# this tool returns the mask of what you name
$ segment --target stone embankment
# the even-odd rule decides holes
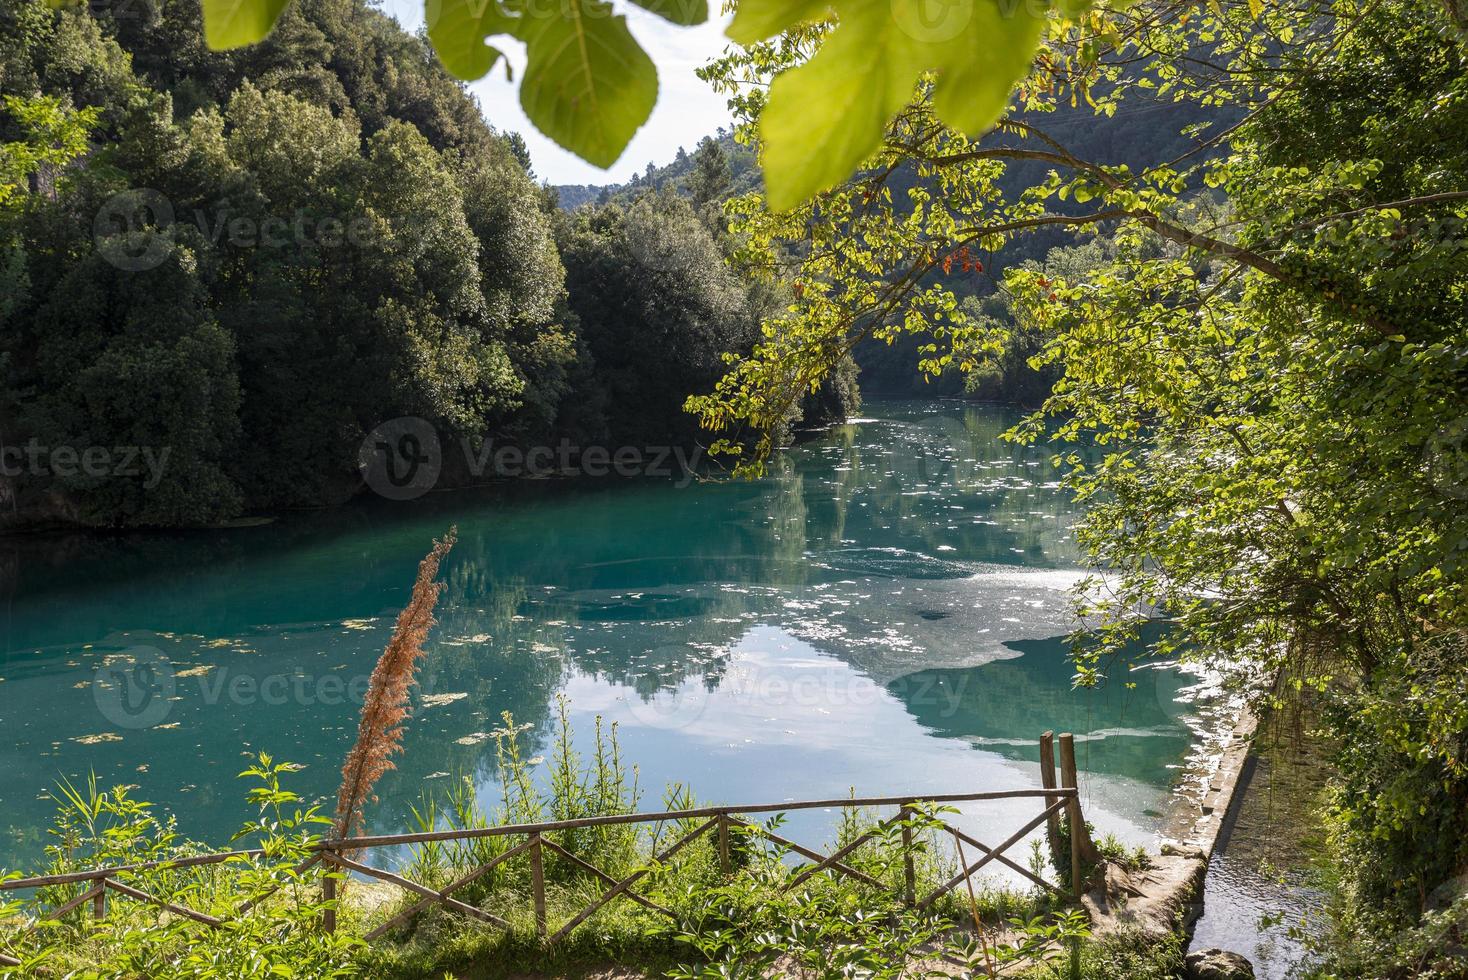
[[[1253,763],[1250,751],[1257,724],[1256,716],[1245,707],[1222,746],[1200,796],[1181,797],[1158,854],[1149,856],[1148,867],[1130,870],[1109,862],[1098,871],[1091,890],[1082,898],[1096,935],[1124,930],[1138,930],[1149,935],[1188,934],[1202,912],[1207,867],[1248,779]],[[1204,949],[1188,956],[1188,980],[1252,980],[1253,972],[1248,960],[1237,954]]]

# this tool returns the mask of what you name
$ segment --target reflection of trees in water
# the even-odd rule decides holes
[[[540,749],[549,724],[550,704],[562,681],[566,662],[563,638],[556,629],[518,615],[528,596],[525,580],[519,576],[497,577],[483,558],[484,540],[474,540],[455,564],[445,564],[445,590],[440,600],[437,626],[420,674],[420,695],[416,718],[408,726],[403,759],[399,771],[384,780],[382,794],[385,799],[416,797],[426,773],[435,772],[474,776],[481,780],[495,773],[494,741],[486,735],[503,726],[502,713],[511,712],[517,724],[531,724],[531,730],[521,737],[532,754]],[[433,700],[464,696],[437,704]]]
[[[20,568],[19,554],[15,551],[7,549],[0,552],[0,602],[9,602],[17,590]]]
[[[798,464],[807,481],[806,495],[813,516],[807,541],[809,548],[836,547],[845,539],[856,539],[862,546],[934,550],[946,545],[967,559],[1012,564],[1021,553],[1031,562],[1048,564],[1065,549],[1062,542],[1073,508],[1063,496],[1045,485],[1052,473],[1046,452],[1005,444],[1000,437],[1014,419],[999,410],[954,404],[937,408],[925,403],[919,407],[888,409],[880,422],[840,426],[819,443],[802,449]]]
[[[571,657],[577,668],[597,677],[635,689],[644,699],[678,687],[695,676],[711,691],[720,684],[728,668],[731,647],[749,627],[751,613],[770,609],[777,589],[797,588],[806,578],[807,511],[799,473],[783,458],[773,467],[770,479],[780,490],[749,494],[745,487],[720,488],[738,491],[740,520],[709,524],[707,509],[695,506],[664,511],[668,538],[696,548],[669,559],[618,563],[614,576],[591,578],[600,588],[555,593],[538,600],[528,612],[535,617],[574,625],[576,641]]]
[[[714,691],[723,683],[732,659],[730,648],[743,630],[742,626],[724,629],[714,637],[711,630],[672,624],[681,635],[694,637],[685,641],[664,643],[645,648],[638,644],[635,651],[618,651],[603,647],[578,652],[572,656],[576,666],[586,673],[608,682],[632,688],[645,702],[661,692],[676,690],[691,678],[698,678],[705,690]]]
[[[710,513],[709,496],[656,485],[637,487],[637,493],[608,492],[594,502],[601,518],[593,529],[562,509],[586,507],[586,499],[550,500],[529,506],[512,524],[497,514],[460,515],[460,542],[444,567],[446,587],[422,676],[422,692],[431,698],[459,694],[465,697],[420,708],[410,725],[400,768],[382,783],[383,812],[403,812],[430,772],[493,774],[494,740],[472,736],[499,728],[504,710],[534,727],[524,737],[532,755],[543,747],[554,697],[570,668],[634,689],[646,699],[696,678],[710,690],[722,683],[733,645],[748,627],[748,614],[770,603],[774,584],[803,580],[806,514],[799,476],[787,461],[774,473],[781,492],[748,483],[712,489],[725,496]],[[740,519],[727,519],[730,504]]]
[[[696,678],[711,691],[723,681],[733,645],[748,627],[748,614],[770,602],[772,581],[786,584],[803,579],[806,514],[799,476],[788,463],[778,469],[779,493],[744,485],[732,487],[750,520],[709,522],[708,507],[690,496],[662,491],[654,509],[644,509],[638,498],[612,501],[604,533],[590,534],[573,523],[536,535],[533,548],[476,520],[461,523],[459,545],[445,567],[446,588],[439,607],[439,622],[422,675],[424,693],[432,697],[463,693],[463,698],[421,710],[409,729],[406,757],[416,762],[384,781],[383,799],[410,797],[426,772],[492,773],[495,744],[486,737],[465,745],[456,739],[497,728],[504,710],[534,727],[526,736],[532,754],[542,746],[555,693],[569,668],[634,689],[646,699]]]
[[[802,585],[806,582],[805,554],[807,549],[810,515],[804,490],[805,479],[788,457],[781,457],[776,465],[771,467],[770,479],[773,489],[764,499],[764,517],[761,528],[764,533],[764,545],[772,559],[788,569],[785,584],[793,586]]]
[[[1083,770],[1136,777],[1163,789],[1171,784],[1174,764],[1186,753],[1191,737],[1173,701],[1181,682],[1173,671],[1151,669],[1136,671],[1123,678],[1137,686],[1128,690],[1121,679],[1101,689],[1073,690],[1069,645],[1063,637],[1008,643],[1022,656],[969,669],[919,671],[890,682],[888,689],[920,724],[938,736],[970,741],[975,747],[1021,761],[1039,762],[1037,738],[1045,729],[1095,735],[1078,746]]]
[[[728,582],[798,587],[808,582],[806,552],[826,550],[854,537],[863,547],[953,547],[966,559],[1014,562],[1016,549],[1031,555],[1053,548],[1071,508],[1057,493],[1028,489],[1048,475],[1047,462],[1034,467],[997,437],[1009,421],[990,409],[927,406],[891,411],[892,420],[866,426],[843,426],[777,460],[766,481],[680,488],[659,481],[502,487],[483,493],[436,494],[404,506],[370,503],[265,527],[168,535],[109,537],[76,535],[16,542],[15,601],[45,596],[69,602],[66,623],[42,617],[14,623],[6,648],[41,647],[99,639],[121,626],[166,624],[173,630],[221,637],[261,622],[323,621],[378,614],[400,603],[421,553],[451,522],[460,524],[460,552],[500,574],[519,574],[527,583],[555,583],[569,590],[687,583]],[[256,606],[269,601],[270,610],[246,609],[237,594],[241,582],[249,583]],[[650,566],[628,574],[629,555]],[[146,624],[134,612],[145,605]]]
[[[804,547],[815,551],[840,547],[845,537],[847,516],[853,500],[867,477],[862,454],[856,445],[857,425],[844,425],[834,428],[811,452],[822,471],[830,463],[830,475],[824,479],[801,477],[799,487],[807,514]],[[789,459],[781,458],[788,465]]]

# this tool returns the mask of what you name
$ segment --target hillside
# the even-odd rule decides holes
[[[690,181],[694,180],[699,151],[707,142],[715,145],[727,161],[730,181],[722,196],[742,194],[760,188],[760,176],[754,151],[736,142],[732,132],[721,127],[715,135],[704,137],[691,153],[680,147],[674,160],[659,166],[649,161],[644,171],[627,182],[602,185],[554,185],[559,207],[569,211],[586,205],[628,200],[645,191],[670,188],[681,194],[692,195]]]
[[[1227,110],[1204,111],[1195,104],[1155,98],[1146,90],[1137,90],[1113,116],[1098,116],[1088,106],[1062,107],[1048,114],[1020,114],[1019,120],[1039,127],[1078,156],[1140,171],[1185,154],[1197,144],[1197,133],[1232,122],[1237,115]],[[971,395],[990,400],[1036,404],[1049,385],[1028,367],[1023,349],[1015,349],[977,379],[966,378],[955,371],[933,379],[917,371],[918,349],[927,340],[909,335],[891,344],[870,340],[860,343],[855,350],[862,390],[872,394],[922,397]],[[946,285],[977,314],[1007,320],[1008,311],[996,297],[996,287],[1008,267],[1028,262],[1041,263],[1057,248],[1056,262],[1068,262],[1077,237],[1061,230],[1048,230],[1010,242],[1002,252],[983,256],[983,274],[950,276]],[[604,185],[561,185],[554,188],[560,209],[567,210],[612,202],[626,203],[650,191],[666,189],[691,197],[699,152],[680,151],[676,158],[660,166],[649,163],[644,173],[625,183]],[[720,200],[760,188],[760,175],[753,151],[735,141],[733,134],[723,130],[703,142],[715,144],[728,161],[730,175]],[[1044,180],[1048,164],[1012,163],[1000,183],[1010,194]],[[920,183],[911,168],[904,168],[888,181],[897,199]],[[1014,138],[991,133],[984,146]]]

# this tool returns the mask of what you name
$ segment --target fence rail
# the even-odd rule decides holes
[[[504,918],[454,898],[454,894],[509,861],[526,855],[530,865],[537,934],[554,944],[601,909],[621,897],[670,918],[673,913],[633,888],[655,868],[707,833],[716,832],[720,866],[727,873],[733,870],[730,841],[733,830],[749,831],[813,862],[785,884],[787,891],[822,873],[841,875],[881,889],[890,886],[846,863],[852,853],[898,824],[902,836],[904,869],[901,897],[910,906],[924,909],[992,863],[1004,866],[1042,889],[1065,897],[1066,893],[1008,857],[1006,852],[1044,824],[1055,856],[1062,811],[1071,827],[1070,855],[1072,898],[1078,898],[1083,885],[1082,864],[1099,858],[1084,829],[1072,736],[1060,735],[1060,784],[1055,781],[1051,732],[1041,737],[1042,789],[833,799],[715,806],[488,827],[323,840],[314,845],[315,853],[295,869],[300,872],[319,864],[396,886],[418,899],[365,936],[371,941],[404,924],[435,904],[501,929],[511,927]],[[910,818],[924,806],[1017,799],[1042,801],[1039,813],[993,848],[942,820],[932,820],[927,827],[950,834],[957,843],[977,848],[981,856],[970,865],[961,860],[959,873],[920,899],[916,894]],[[86,883],[92,886],[44,916],[56,920],[91,901],[96,920],[105,919],[109,892],[157,907],[214,929],[228,921],[166,900],[117,879],[143,871],[186,869],[263,856],[260,849],[212,853],[173,860],[118,866],[0,882],[0,893]],[[557,831],[634,824],[664,824],[685,821],[702,821],[655,854],[643,867],[619,879],[544,836]],[[364,862],[363,853],[377,849],[493,837],[526,838],[438,890]],[[897,806],[899,812],[828,855],[741,819],[748,815],[818,809],[887,807]],[[608,886],[604,892],[551,934],[547,922],[544,865],[547,850]],[[323,930],[336,929],[337,878],[328,876],[322,880]],[[241,916],[269,897],[260,895],[234,911]],[[20,962],[0,953],[0,965],[17,966]]]

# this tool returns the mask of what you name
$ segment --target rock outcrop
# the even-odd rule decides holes
[[[1131,871],[1108,861],[1096,872],[1095,887],[1083,897],[1082,904],[1091,917],[1093,934],[1104,935],[1123,930],[1138,930],[1149,936],[1167,936],[1187,928],[1200,912],[1207,859],[1201,850],[1170,847],[1162,855],[1150,857],[1147,869]]]
[[[1185,977],[1189,980],[1254,980],[1255,975],[1251,964],[1248,959],[1237,953],[1216,949],[1205,949],[1188,954],[1185,963]]]

